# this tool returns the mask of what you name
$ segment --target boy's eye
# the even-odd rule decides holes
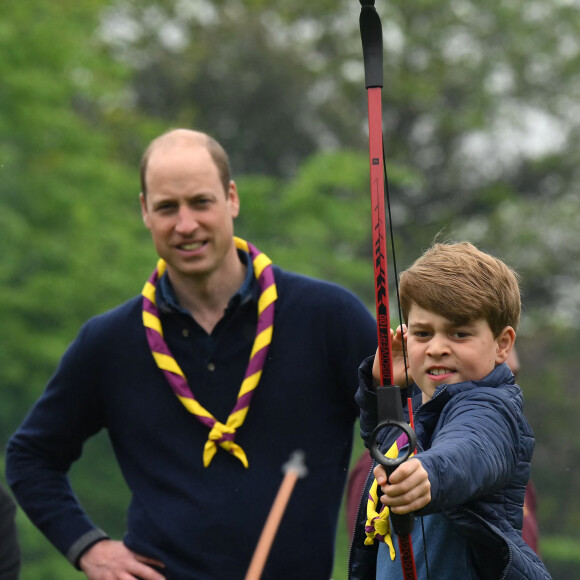
[[[456,331],[452,334],[457,338],[461,338],[460,339],[469,337],[470,335],[470,333],[465,331]]]
[[[430,332],[426,330],[418,330],[414,332],[413,335],[418,338],[427,338],[430,336]]]

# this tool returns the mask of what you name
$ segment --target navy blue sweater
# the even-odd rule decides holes
[[[252,400],[247,418],[235,437],[248,456],[249,469],[220,448],[208,469],[203,467],[202,458],[208,431],[177,399],[150,354],[141,320],[140,296],[86,323],[66,353],[46,390],[7,445],[7,477],[16,497],[30,518],[59,550],[74,562],[90,542],[102,535],[76,500],[66,475],[72,463],[81,456],[83,442],[103,428],[107,429],[119,464],[132,495],[124,543],[135,552],[162,560],[167,566],[163,572],[170,580],[211,580],[243,578],[272,503],[283,477],[281,467],[295,449],[304,449],[309,475],[297,483],[273,546],[263,580],[327,580],[331,576],[336,522],[351,452],[353,424],[358,412],[354,399],[359,362],[376,349],[376,330],[372,316],[358,299],[340,287],[275,269],[279,298],[276,305],[273,339],[260,383]],[[249,294],[236,297],[209,338],[188,314],[169,308],[160,309],[165,338],[199,400],[218,420],[225,422],[235,402],[252,347],[257,319],[257,289],[254,283]]]

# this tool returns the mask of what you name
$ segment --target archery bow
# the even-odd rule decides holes
[[[414,431],[403,421],[399,386],[393,386],[393,370],[387,270],[384,197],[386,189],[386,179],[383,150],[381,91],[383,84],[383,49],[382,28],[380,18],[374,7],[374,0],[361,0],[360,28],[363,50],[365,81],[368,97],[370,174],[375,288],[378,346],[382,386],[377,388],[378,413],[379,423],[371,436],[370,451],[374,459],[384,465],[388,477],[394,469],[411,455],[416,445],[416,437]],[[417,580],[411,537],[415,517],[411,514],[399,515],[390,513],[392,527],[398,538],[402,569],[404,580]],[[379,431],[386,426],[395,427],[403,431],[408,437],[407,453],[393,460],[385,457],[380,451],[376,443],[376,438]]]

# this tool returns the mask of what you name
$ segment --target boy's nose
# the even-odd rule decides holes
[[[447,338],[439,335],[435,335],[429,342],[428,347],[426,352],[429,356],[438,357],[443,356],[449,353],[449,344]]]

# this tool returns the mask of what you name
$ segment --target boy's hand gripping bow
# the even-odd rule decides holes
[[[373,459],[385,467],[388,478],[396,468],[410,457],[414,451],[417,443],[415,432],[403,419],[400,389],[396,386],[382,386],[377,388],[378,424],[371,435],[369,446],[370,453]],[[411,537],[414,526],[414,514],[396,514],[390,511],[390,517],[392,529],[397,536],[404,580],[416,580],[417,576]],[[387,457],[381,452],[377,443],[377,436],[384,427],[398,428],[407,435],[408,443],[406,452],[401,456],[392,459]]]

